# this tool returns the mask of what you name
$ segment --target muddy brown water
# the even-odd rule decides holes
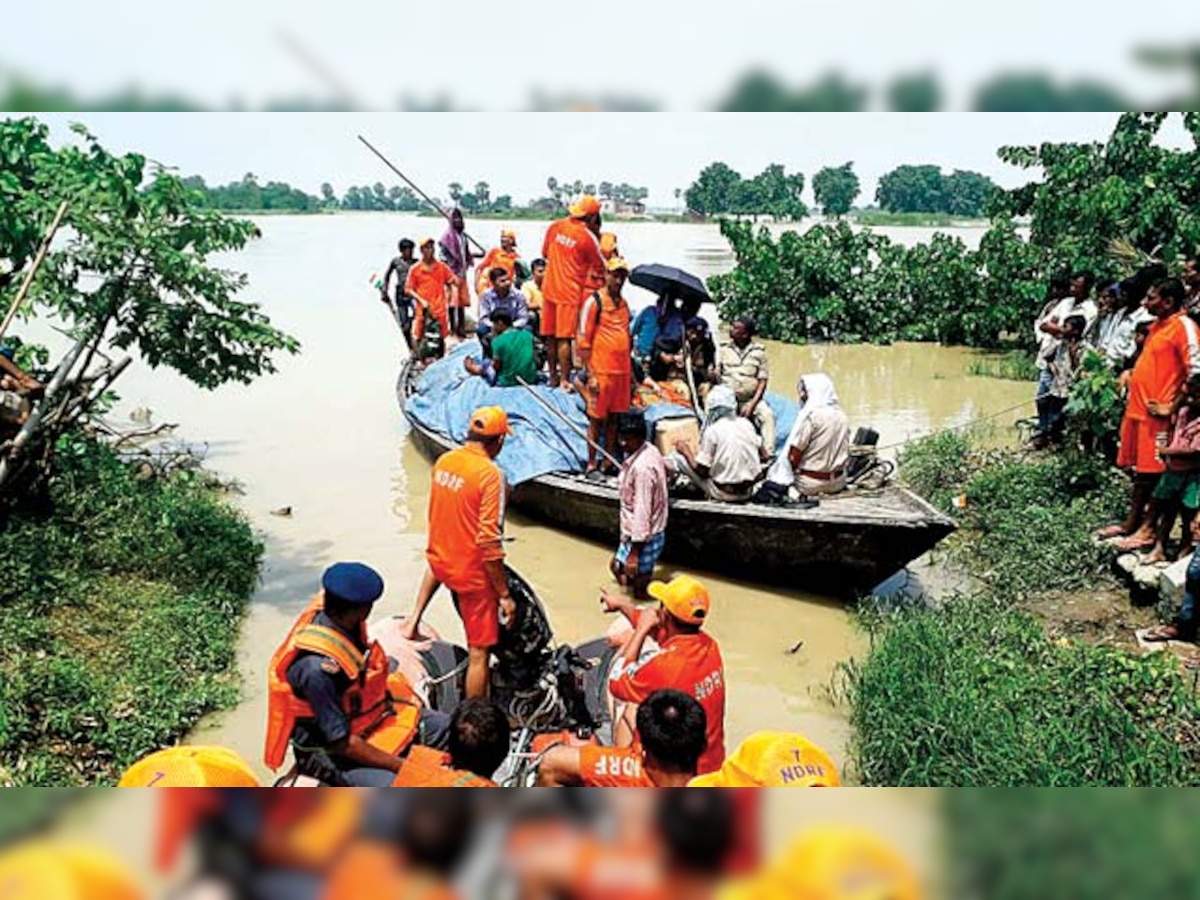
[[[207,719],[190,739],[229,746],[260,768],[265,710],[264,672],[269,656],[311,594],[324,567],[337,560],[363,560],[381,570],[388,588],[377,615],[394,615],[408,610],[421,577],[429,464],[410,446],[393,391],[403,354],[402,339],[368,281],[385,267],[397,238],[441,231],[434,220],[381,214],[261,218],[263,238],[228,264],[249,275],[248,297],[261,302],[273,321],[299,338],[303,352],[280,360],[278,373],[252,384],[203,393],[173,374],[138,366],[117,385],[123,400],[114,419],[140,407],[151,409],[154,422],[179,422],[179,437],[208,444],[208,465],[244,487],[238,501],[267,543],[262,582],[246,616],[239,651],[245,698],[236,709]],[[849,732],[844,713],[829,702],[828,689],[839,664],[864,648],[843,605],[805,592],[802,583],[783,590],[701,571],[716,601],[710,627],[723,649],[727,667],[729,748],[756,729],[781,728],[803,732],[843,761]],[[791,392],[798,374],[821,370],[831,375],[854,425],[873,425],[884,446],[1004,410],[1028,398],[1029,385],[966,376],[971,352],[925,345],[799,347],[770,344],[774,389]],[[611,585],[606,567],[612,548],[585,541],[514,514],[508,526],[510,562],[530,580],[545,602],[558,639],[574,642],[596,635],[608,624],[597,603],[599,589]],[[682,266],[705,276],[730,268],[732,259],[714,226],[615,224],[623,254],[631,263],[658,262]],[[537,255],[544,222],[487,222],[478,230],[482,239],[511,226],[527,259]],[[461,638],[461,629],[444,594],[432,605],[427,619],[448,638]],[[923,229],[894,229],[893,236],[908,243],[929,237]],[[1026,411],[1000,415],[1006,425]],[[633,289],[635,306],[649,298]],[[290,506],[290,517],[272,514]],[[785,652],[802,640],[798,653]]]

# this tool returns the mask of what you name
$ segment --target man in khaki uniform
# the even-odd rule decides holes
[[[738,414],[752,421],[762,438],[764,448],[769,454],[774,455],[776,443],[776,426],[773,413],[765,398],[769,378],[768,365],[765,347],[760,343],[751,341],[756,332],[756,322],[751,316],[741,316],[733,322],[730,331],[731,342],[721,346],[718,358],[718,369],[722,383],[734,391],[738,404]]]

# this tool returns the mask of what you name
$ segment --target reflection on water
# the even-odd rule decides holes
[[[253,385],[203,393],[171,374],[137,366],[119,386],[125,410],[146,405],[159,421],[181,421],[180,436],[209,441],[212,466],[244,484],[242,505],[267,542],[263,580],[246,621],[239,659],[245,679],[245,703],[207,724],[198,738],[228,745],[250,760],[259,760],[265,717],[264,669],[270,654],[317,585],[322,568],[339,559],[364,560],[382,571],[388,588],[378,614],[393,615],[408,610],[422,574],[429,466],[408,443],[393,393],[403,342],[368,280],[385,266],[398,238],[441,230],[435,220],[384,214],[352,216],[269,217],[258,220],[265,237],[228,263],[250,275],[250,297],[304,344],[301,356],[280,360],[280,372]],[[804,731],[841,761],[848,727],[824,696],[837,664],[864,646],[842,606],[806,594],[802,583],[785,590],[755,586],[748,571],[745,581],[701,572],[716,600],[710,628],[721,644],[728,670],[730,747],[754,730],[779,727]],[[774,386],[786,393],[800,373],[823,368],[833,377],[854,426],[872,424],[887,444],[1011,406],[1031,394],[1027,385],[966,377],[967,351],[926,346],[862,347],[794,347],[770,345]],[[607,626],[596,597],[609,580],[607,565],[612,548],[571,537],[514,514],[509,525],[511,560],[545,598],[558,638],[575,642],[593,636]],[[714,225],[612,224],[631,263],[663,262],[712,274],[733,262]],[[545,222],[483,222],[472,229],[487,247],[503,227],[514,229],[525,258],[538,256]],[[429,613],[430,623],[454,640],[462,631],[447,599],[438,598]],[[281,505],[294,508],[290,519],[268,515]],[[920,230],[901,230],[905,239],[920,238]],[[633,288],[634,303],[650,299]]]

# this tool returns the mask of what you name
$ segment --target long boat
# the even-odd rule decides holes
[[[820,499],[819,506],[804,508],[721,503],[704,499],[671,498],[664,561],[691,568],[721,572],[747,580],[779,584],[840,596],[864,594],[932,548],[956,529],[955,523],[909,489],[891,483],[877,491],[853,490]],[[569,532],[617,545],[619,498],[614,480],[596,484],[575,473],[547,473],[515,487],[510,502],[525,513]],[[407,409],[407,399],[416,392],[420,368],[405,362],[397,384],[398,400],[410,427],[410,438],[419,451],[432,461],[458,445],[453,440],[422,425]]]

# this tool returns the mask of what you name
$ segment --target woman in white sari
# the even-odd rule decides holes
[[[837,493],[845,488],[845,469],[849,454],[850,435],[848,418],[841,408],[831,379],[822,372],[802,376],[797,386],[801,407],[783,450],[770,469],[767,480],[777,485],[793,487],[796,494],[803,496]]]

